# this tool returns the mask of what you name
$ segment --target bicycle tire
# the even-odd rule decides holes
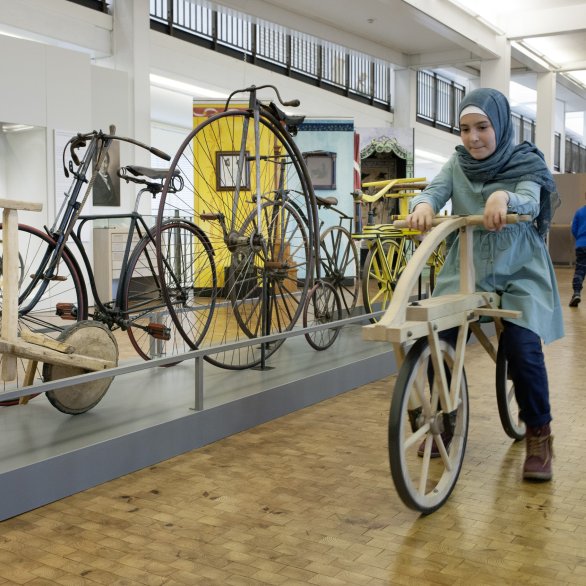
[[[332,285],[337,291],[346,317],[351,315],[357,304],[360,291],[360,282],[359,277],[360,271],[357,247],[349,231],[341,226],[332,226],[323,231],[320,237],[320,265],[322,270],[321,278]]]
[[[306,328],[341,320],[343,313],[342,306],[337,289],[330,283],[326,281],[319,281],[309,292],[303,311],[303,327]],[[318,351],[322,351],[331,347],[337,338],[341,330],[341,326],[317,330],[304,335],[311,347]]]
[[[56,338],[73,322],[87,319],[88,305],[87,292],[79,266],[68,248],[64,248],[58,270],[59,279],[44,280],[38,276],[44,274],[47,263],[56,246],[55,241],[45,232],[24,224],[19,224],[18,229],[19,253],[19,311],[18,326],[19,332],[26,330]],[[0,384],[4,391],[16,390],[25,385],[24,379],[28,360],[17,358],[17,377],[15,381],[5,381]],[[70,304],[71,314],[67,315],[68,319],[62,314],[58,315],[57,306],[61,303]],[[34,375],[34,380],[42,380],[42,369],[37,365]],[[19,400],[0,402],[0,405],[9,406],[19,402]],[[0,248],[2,245],[2,227],[0,223]],[[33,301],[36,295],[41,295],[37,301]]]
[[[452,493],[461,470],[465,452],[469,419],[469,401],[465,371],[462,372],[459,394],[460,400],[458,406],[450,413],[443,413],[439,398],[431,393],[429,369],[430,359],[430,348],[427,338],[421,338],[410,348],[398,373],[391,401],[388,430],[388,449],[391,474],[398,494],[405,505],[424,514],[430,514],[442,506]],[[440,347],[447,376],[451,377],[455,351],[446,341],[440,340]],[[445,453],[438,458],[431,458],[432,441],[445,448]],[[447,421],[453,428],[453,437],[447,447],[441,434],[445,432]],[[426,446],[422,456],[418,453],[424,441]]]
[[[235,320],[244,321],[233,315],[235,307],[233,289],[230,284],[234,266],[240,262],[238,255],[252,260],[262,248],[271,249],[272,243],[266,241],[264,234],[244,241],[246,230],[261,204],[286,202],[299,208],[307,220],[309,228],[306,232],[307,248],[314,251],[315,200],[305,165],[297,147],[290,137],[272,117],[264,113],[260,116],[258,154],[253,139],[253,113],[247,110],[230,110],[215,115],[198,125],[186,138],[173,158],[161,196],[158,213],[159,224],[172,213],[190,219],[205,232],[213,250],[218,280],[218,294],[215,314],[202,346],[222,345],[240,340],[243,328]],[[240,369],[258,365],[263,359],[255,347],[248,352],[217,353],[206,357],[207,361],[223,368]],[[246,169],[238,180],[237,164],[245,128],[247,128]],[[182,174],[185,186],[181,192],[173,193],[171,178],[177,171]],[[299,278],[311,279],[315,268],[315,254],[309,254],[307,272]],[[257,183],[262,201],[257,208],[256,195]],[[306,296],[308,285],[303,283],[302,290]],[[159,272],[161,272],[162,257],[158,257]],[[250,325],[248,334],[257,337]],[[256,154],[261,162],[257,169]],[[302,299],[297,317],[301,316]]]
[[[507,435],[516,441],[524,439],[526,432],[526,425],[519,417],[519,411],[515,396],[515,391],[514,384],[508,374],[508,364],[503,345],[499,343],[497,352],[496,369],[496,395],[499,417],[504,430]]]
[[[362,279],[362,294],[365,313],[372,313],[376,311],[385,310],[391,302],[392,296],[400,275],[406,265],[406,258],[397,240],[393,239],[382,239],[379,246],[373,245],[368,252],[363,268]],[[371,323],[377,323],[380,318],[370,318]],[[381,247],[384,253],[380,253]]]
[[[165,279],[167,283],[167,297],[158,272],[156,241],[146,235],[135,248],[130,257],[123,284],[122,311],[128,321],[127,333],[132,345],[140,357],[146,360],[183,354],[198,347],[205,334],[213,313],[215,301],[215,267],[211,250],[204,236],[196,226],[184,221],[171,221],[161,226],[160,231],[165,258]],[[197,276],[204,271],[211,275],[212,288],[208,291],[197,290]],[[205,304],[197,300],[196,291],[205,299]],[[166,366],[174,366],[175,362]]]

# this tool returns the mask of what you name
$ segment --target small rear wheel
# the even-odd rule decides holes
[[[497,353],[496,372],[496,394],[498,410],[501,423],[506,434],[516,441],[520,441],[525,437],[526,431],[525,423],[519,417],[519,409],[516,401],[514,384],[510,378],[508,371],[508,364],[503,344],[499,344]]]
[[[305,328],[334,322],[342,319],[342,305],[337,290],[328,282],[320,281],[311,289],[305,304],[303,312],[303,327]],[[314,349],[319,351],[324,350],[332,346],[338,336],[340,331],[340,327],[332,327],[318,330],[305,334],[305,338]]]
[[[356,306],[359,294],[359,260],[356,245],[349,231],[341,226],[333,226],[326,229],[320,236],[320,265],[322,272],[321,277],[336,289],[346,318],[350,315]]]

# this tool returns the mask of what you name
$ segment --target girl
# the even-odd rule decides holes
[[[563,336],[563,324],[557,284],[550,257],[543,238],[548,229],[551,213],[550,194],[555,191],[555,184],[541,152],[529,142],[514,146],[510,107],[507,98],[497,90],[481,88],[467,94],[460,105],[459,114],[462,143],[437,176],[423,192],[412,199],[407,223],[412,229],[429,230],[433,218],[450,199],[453,213],[457,215],[483,214],[484,229],[474,231],[474,257],[477,291],[497,291],[501,296],[502,309],[521,310],[522,316],[518,319],[505,321],[500,343],[504,344],[510,375],[513,381],[521,418],[527,426],[526,441],[527,451],[523,469],[524,479],[548,480],[552,478],[552,439],[548,381],[541,341],[548,343]],[[459,292],[459,242],[456,238],[440,274],[433,296]],[[506,213],[530,214],[536,221],[531,223],[506,224]]]

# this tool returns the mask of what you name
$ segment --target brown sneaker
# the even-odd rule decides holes
[[[548,481],[552,479],[553,436],[551,435],[549,423],[543,426],[535,428],[527,427],[526,438],[526,446],[527,452],[523,470],[523,479],[534,480]]]

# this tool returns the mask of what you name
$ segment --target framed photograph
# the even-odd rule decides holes
[[[121,203],[120,198],[120,179],[116,172],[120,166],[120,143],[114,140],[106,153],[98,170],[93,186],[93,206],[120,207]],[[96,155],[92,161],[95,169],[99,161]]]
[[[312,151],[303,153],[303,157],[309,172],[309,175],[315,190],[332,190],[336,188],[336,153],[325,151]]]
[[[234,190],[236,186],[239,157],[240,153],[236,151],[221,151],[216,153],[216,187],[217,191]],[[240,182],[240,189],[245,190],[250,190],[250,164],[248,160],[249,151],[246,151],[246,163],[243,171],[243,175]]]

